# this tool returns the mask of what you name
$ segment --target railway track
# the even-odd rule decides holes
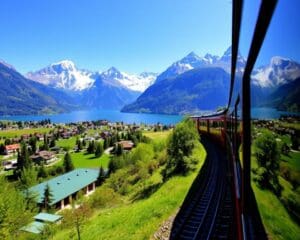
[[[234,239],[233,228],[233,202],[231,197],[231,193],[229,181],[226,175],[226,165],[224,153],[215,145],[207,139],[203,139],[203,143],[207,151],[207,157],[206,161],[194,183],[182,206],[174,221],[171,233],[170,238],[175,240],[180,239],[184,240],[207,239]]]

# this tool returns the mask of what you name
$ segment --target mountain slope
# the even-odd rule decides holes
[[[59,112],[67,111],[76,107],[73,99],[63,93],[59,91],[43,85],[32,81],[25,78],[13,68],[0,62],[0,115],[32,114],[48,113]]]
[[[275,88],[284,84],[286,84],[300,77],[300,64],[290,59],[276,56],[271,59],[270,63],[266,66],[261,67],[255,70],[251,76],[253,84],[264,88]]]
[[[104,80],[109,81],[113,81],[133,91],[142,92],[151,85],[153,84],[158,74],[149,72],[144,72],[139,75],[125,73],[120,71],[114,67],[111,67],[111,68],[106,71],[105,71],[100,74]]]
[[[129,103],[135,100],[140,94],[141,92],[133,91],[122,85],[117,81],[113,79],[109,78],[104,74],[98,74],[94,75],[95,81],[92,87],[81,92],[80,98],[82,103],[87,107],[97,108],[112,109],[121,109],[124,105]]]
[[[40,70],[33,72],[27,73],[27,77],[32,80],[43,84],[49,86],[69,91],[82,91],[91,88],[95,82],[95,78],[100,74],[101,75],[108,80],[115,81],[124,87],[126,87],[131,90],[136,91],[142,92],[154,82],[158,74],[149,72],[145,72],[138,75],[121,72],[117,68],[112,67],[106,71],[102,72],[94,72],[86,70],[82,70],[78,69],[72,61],[68,60],[64,60],[58,63],[54,63]]]
[[[266,105],[277,108],[278,110],[296,112],[300,112],[300,77],[293,81],[286,84],[282,85],[274,92],[269,96]]]
[[[209,54],[209,53],[203,57],[199,57],[196,53],[192,52],[180,60],[174,63],[169,67],[162,73],[157,77],[156,82],[169,78],[172,78],[192,69],[198,68],[209,67],[218,67],[222,68],[230,74],[231,60],[231,47],[229,47],[224,53],[221,57]],[[242,54],[238,53],[237,64],[237,71],[242,72],[245,66],[246,60],[240,55]]]
[[[180,114],[189,113],[193,113],[205,110],[214,110],[221,106],[225,106],[228,100],[229,86],[230,81],[229,76],[223,69],[210,67],[211,68],[197,68],[184,73],[174,78],[170,78],[157,82],[148,88],[135,102],[124,107],[121,111],[128,112],[138,112],[161,113],[171,114],[182,113]]]
[[[91,72],[77,69],[75,65],[72,61],[68,60],[64,60],[58,63],[54,63],[40,70],[35,72],[31,72],[27,73],[26,77],[32,80],[43,84],[49,86],[66,90],[79,91],[83,90],[92,86],[94,79],[91,78]]]

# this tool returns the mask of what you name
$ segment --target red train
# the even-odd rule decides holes
[[[250,172],[251,168],[251,124],[250,103],[251,97],[250,80],[252,71],[265,37],[278,0],[263,0],[260,5],[252,40],[249,48],[249,52],[245,68],[242,73],[237,71],[237,60],[239,45],[243,6],[243,0],[233,0],[232,25],[232,53],[231,76],[231,84],[228,105],[224,111],[209,115],[192,117],[196,122],[199,134],[206,135],[222,146],[227,157],[228,161],[228,174],[231,176],[232,192],[235,204],[235,213],[236,235],[238,239],[267,239],[259,213],[253,192],[251,186]]]

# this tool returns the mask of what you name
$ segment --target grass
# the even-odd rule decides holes
[[[298,123],[292,123],[284,122],[280,122],[279,125],[283,127],[289,128],[293,128],[299,130],[300,130],[300,124]]]
[[[51,130],[53,130],[50,128],[33,128],[29,129],[24,129],[4,130],[0,131],[0,138],[10,138],[19,137],[23,135],[23,134],[27,134],[42,133],[42,134],[47,133]]]
[[[87,240],[92,239],[129,240],[132,239],[150,239],[161,224],[173,214],[175,214],[182,203],[190,187],[198,172],[196,171],[186,176],[177,176],[170,179],[160,187],[158,191],[157,191],[147,199],[137,201],[114,208],[100,210],[94,213],[93,217],[88,220],[83,227],[81,232],[82,238]],[[202,145],[199,145],[194,154],[200,160],[196,170],[200,169],[205,159],[206,153]],[[65,229],[61,231],[58,231],[54,238],[55,239],[67,239],[73,229]]]
[[[287,155],[289,156],[283,155],[281,155],[281,156],[282,163],[280,164],[285,164],[289,166],[292,169],[296,171],[300,171],[300,152],[291,152]]]
[[[300,235],[300,227],[294,222],[278,197],[268,190],[264,190],[259,188],[256,183],[252,181],[252,187],[255,194],[256,199],[263,223],[266,229],[268,235],[270,239],[275,240],[282,240],[297,239]],[[295,153],[291,152],[289,157],[282,155],[281,154],[281,158],[288,162],[281,162],[281,164],[286,164],[299,168],[299,153]],[[286,196],[293,192],[291,184],[280,176],[279,178],[280,185],[284,188],[282,192],[282,196]],[[257,168],[257,164],[256,160],[253,155],[251,159],[252,168]],[[253,146],[252,145],[252,153],[256,147]]]
[[[300,233],[300,227],[294,222],[292,220],[287,211],[282,204],[278,198],[271,192],[267,190],[263,190],[257,187],[256,183],[252,183],[252,187],[254,191],[260,213],[262,217],[263,223],[270,239],[277,240],[290,240],[299,239]]]
[[[160,131],[156,132],[152,131],[144,131],[143,134],[144,135],[147,137],[148,137],[154,140],[161,140],[166,138],[171,132],[171,130],[167,130],[169,131]]]
[[[75,147],[76,143],[76,137],[71,137],[67,139],[58,139],[60,140],[56,141],[56,145],[60,147],[65,148],[73,149]]]
[[[84,152],[72,152],[71,155],[72,161],[73,163],[75,168],[99,168],[102,164],[102,166],[104,169],[108,168],[108,164],[110,159],[110,156],[109,155],[104,153],[101,157],[97,158],[96,158],[94,154],[87,154],[87,153],[83,151]],[[63,163],[63,156],[62,156],[60,161],[55,164],[56,165],[62,165]]]
[[[96,158],[94,154],[87,154],[83,152],[79,152],[81,153],[71,153],[71,157],[73,161],[75,168],[97,168],[101,166],[101,164],[103,168],[107,168],[110,158],[110,156],[104,153],[101,157],[97,158]]]

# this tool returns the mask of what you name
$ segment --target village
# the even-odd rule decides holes
[[[41,232],[45,224],[59,223],[62,217],[59,213],[61,209],[69,208],[82,196],[88,196],[93,193],[102,180],[109,171],[109,164],[111,157],[121,155],[132,150],[140,142],[148,140],[142,135],[142,132],[149,132],[166,131],[174,127],[160,124],[149,125],[139,124],[125,124],[121,122],[113,123],[104,120],[87,122],[64,124],[55,124],[50,122],[50,119],[38,122],[0,122],[0,159],[1,163],[0,174],[5,176],[9,181],[17,185],[21,185],[26,195],[35,195],[35,201],[39,209],[38,214],[33,217],[33,221],[28,225],[23,227],[22,230],[37,234]],[[37,182],[33,185],[32,178],[37,178]]]

